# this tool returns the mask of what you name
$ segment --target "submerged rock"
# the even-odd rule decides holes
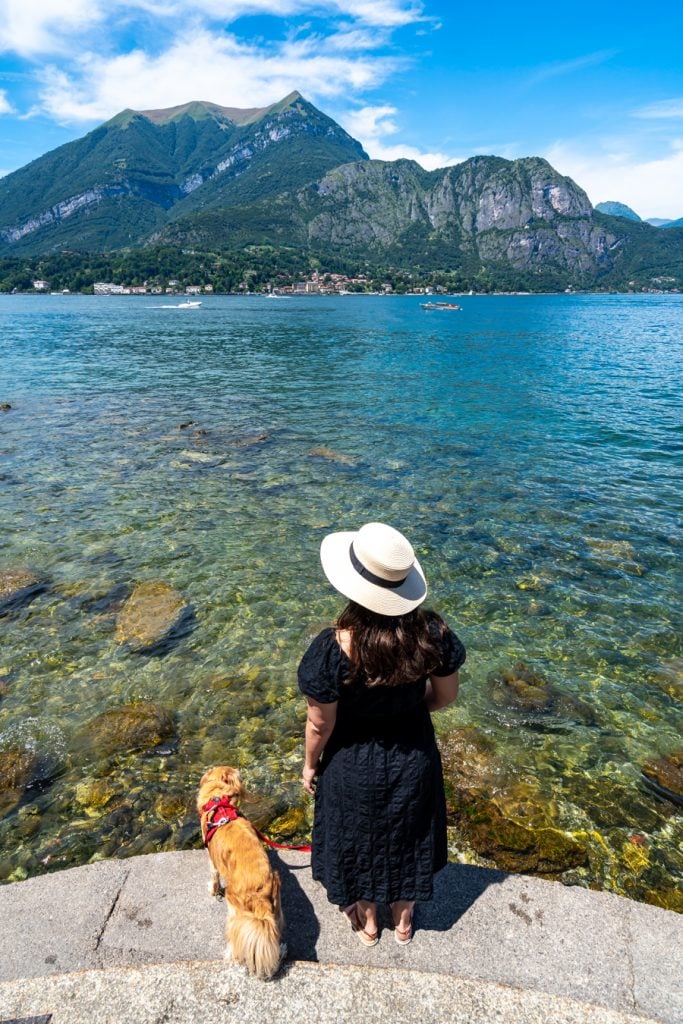
[[[514,713],[521,724],[532,725],[543,725],[546,718],[568,719],[591,725],[595,722],[594,713],[588,704],[556,688],[522,662],[518,662],[510,669],[500,670],[489,674],[492,700],[496,707]]]
[[[38,577],[35,573],[26,568],[0,570],[0,616],[8,613],[26,605],[45,589],[45,582]]]
[[[85,732],[88,740],[95,753],[101,756],[107,756],[117,753],[152,749],[176,734],[173,715],[169,710],[149,702],[139,702],[107,710],[99,715],[86,726]]]
[[[34,780],[34,776],[38,765],[38,757],[34,752],[22,747],[14,746],[0,751],[0,816],[7,814],[20,802],[24,793]]]
[[[586,542],[595,560],[608,566],[615,565],[622,570],[637,575],[642,575],[643,569],[636,560],[636,554],[632,545],[627,540],[621,540],[594,538],[586,537]]]
[[[234,446],[239,448],[255,446],[264,443],[269,440],[269,435],[264,432],[255,434],[249,435],[236,439],[232,442]]]
[[[332,462],[353,467],[356,463],[353,459],[346,455],[335,451],[325,446],[317,446],[309,450],[309,456],[322,458]]]
[[[159,581],[151,581],[138,584],[120,612],[117,619],[115,639],[118,644],[125,644],[135,651],[141,652],[155,648],[172,635],[186,618],[190,610],[182,595],[169,584]]]
[[[6,402],[2,402],[1,404],[0,402],[0,411],[5,412],[9,412],[12,408],[11,404]]]
[[[683,749],[670,753],[657,759],[649,759],[640,767],[649,787],[658,794],[678,805],[683,807]]]
[[[566,870],[588,863],[588,850],[584,843],[572,835],[552,826],[532,827],[521,824],[505,814],[492,800],[478,800],[466,808],[459,824],[462,831],[474,849],[481,855],[490,859],[503,870],[557,876]]]
[[[503,777],[502,767],[495,757],[495,745],[489,738],[472,726],[464,726],[453,730],[439,738],[439,743],[445,784],[448,815],[456,815],[464,804],[470,802],[483,792],[489,792],[492,786]]]

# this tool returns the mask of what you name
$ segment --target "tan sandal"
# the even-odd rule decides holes
[[[407,945],[412,942],[414,933],[413,929],[414,907],[410,915],[410,926],[406,929],[401,929],[394,923],[394,938],[397,944],[402,945]]]
[[[375,946],[379,940],[379,933],[368,933],[361,924],[356,903],[345,908],[341,907],[339,908],[349,923],[354,933],[363,946],[370,947]]]

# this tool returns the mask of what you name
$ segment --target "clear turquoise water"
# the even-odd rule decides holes
[[[0,625],[6,691],[0,700],[0,748],[25,743],[42,753],[45,777],[0,824],[0,878],[112,855],[192,844],[196,837],[192,815],[164,810],[158,798],[191,799],[201,769],[219,761],[237,761],[251,786],[281,815],[304,806],[298,783],[302,720],[294,669],[309,639],[341,606],[320,572],[316,550],[324,533],[379,518],[408,533],[428,574],[431,605],[449,619],[469,648],[459,705],[440,716],[439,731],[471,723],[495,740],[499,760],[512,779],[527,779],[553,807],[559,828],[588,834],[603,853],[574,879],[638,896],[681,878],[681,817],[642,787],[640,763],[681,746],[681,634],[675,575],[681,556],[683,296],[547,296],[463,297],[461,313],[424,313],[417,298],[206,298],[200,310],[161,310],[153,299],[72,297],[0,297],[0,398],[14,407],[0,417],[1,569],[27,564],[49,580],[49,590]],[[146,578],[168,580],[194,608],[193,631],[162,657],[134,656],[114,643],[115,608],[95,599]],[[84,746],[81,730],[99,711],[143,698],[177,713],[178,747],[166,756],[102,759]],[[493,701],[489,674],[520,660],[593,711],[594,721],[567,713],[532,722]],[[76,799],[77,786],[108,778],[115,794],[103,810]],[[646,866],[624,867],[622,852],[634,831],[646,836]],[[595,781],[619,785],[622,797],[609,813],[595,795]],[[320,445],[344,456],[343,462],[310,454]],[[264,433],[265,442],[239,443]]]

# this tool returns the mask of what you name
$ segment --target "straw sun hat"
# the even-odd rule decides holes
[[[407,538],[394,528],[382,523],[368,523],[356,531],[337,532],[326,536],[322,541],[320,555],[323,569],[330,583],[343,595],[370,610],[386,616],[402,615],[414,609],[424,601],[427,591],[424,574]]]

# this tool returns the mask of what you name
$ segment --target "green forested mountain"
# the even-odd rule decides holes
[[[283,254],[296,250],[301,267],[310,259],[329,269],[335,263],[425,274],[446,273],[449,281],[473,282],[482,287],[545,289],[573,287],[683,288],[683,230],[674,226],[663,231],[622,212],[614,217],[614,204],[594,210],[582,188],[538,157],[509,161],[495,156],[478,156],[451,167],[428,172],[411,160],[370,161],[359,143],[296,92],[271,107],[240,110],[200,101],[162,110],[126,110],[82,138],[57,149],[0,180],[0,258],[12,260],[13,274],[27,274],[16,261],[76,251],[90,267],[93,255],[136,250],[230,255],[235,268],[244,265],[239,254],[257,248]]]
[[[172,216],[219,205],[223,208],[262,198],[320,177],[330,168],[349,161],[368,159],[359,143],[295,92],[280,102],[264,109],[236,110],[209,103],[193,103],[163,111],[125,111],[80,139],[65,145],[0,180],[0,255],[21,252],[36,254],[65,248],[96,251],[142,244]]]

